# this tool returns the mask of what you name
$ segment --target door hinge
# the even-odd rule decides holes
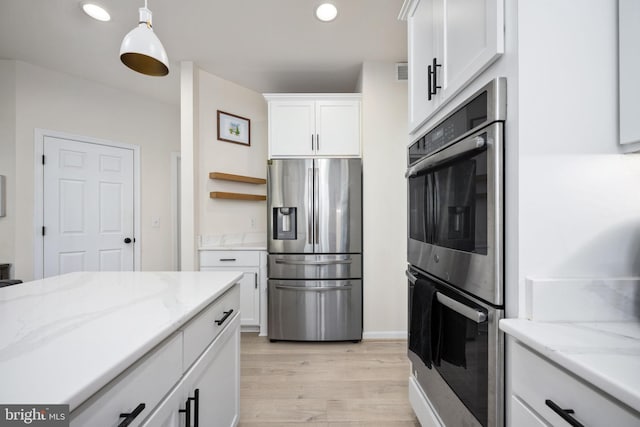
[[[42,165],[45,165],[45,155],[42,155]]]
[[[45,236],[45,232],[46,230],[45,226],[42,226],[42,236]]]

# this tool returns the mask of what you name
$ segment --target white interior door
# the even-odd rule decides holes
[[[133,150],[48,136],[44,137],[43,203],[44,235],[43,271],[45,277],[77,271],[130,271],[134,269],[134,159]]]

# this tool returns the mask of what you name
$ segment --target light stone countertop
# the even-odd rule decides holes
[[[238,272],[101,272],[97,273],[72,273],[0,289],[0,401],[4,404],[69,404],[71,411],[173,333],[232,286],[242,275]]]
[[[503,331],[557,364],[635,410],[640,412],[640,322],[542,322],[523,319],[502,319],[499,326]]]
[[[500,320],[500,329],[552,361],[621,402],[640,412],[640,278],[527,278],[525,286],[525,318]]]

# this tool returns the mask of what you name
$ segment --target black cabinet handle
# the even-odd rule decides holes
[[[199,427],[199,389],[195,389],[194,394],[194,406],[195,412],[194,427]]]
[[[126,418],[119,424],[118,423],[118,427],[125,427],[129,426],[140,413],[144,410],[146,406],[144,403],[140,403],[131,413],[122,413],[118,416]]]
[[[576,412],[571,409],[563,409],[550,399],[545,400],[545,404],[549,407],[569,424],[574,427],[584,427],[584,425],[579,422],[569,414],[573,414]]]
[[[437,67],[442,67],[440,66],[442,65],[437,63],[437,58],[433,58],[432,69],[433,70],[431,75],[433,79],[433,81],[431,85],[432,91],[431,89],[431,94],[434,95],[436,94],[438,89],[442,89],[440,88],[442,87],[437,85]]]
[[[432,84],[431,86],[432,80],[432,68],[430,64],[427,68],[427,78],[428,100],[430,101],[432,98],[433,93],[432,92]]]
[[[130,244],[132,241],[132,239],[128,237],[124,239],[124,243],[126,244]]]
[[[231,262],[236,261],[236,258],[222,258],[218,260],[221,260],[219,261],[227,262]]]
[[[219,320],[215,320],[216,325],[220,325],[224,323],[227,319],[234,311],[232,308],[231,310],[223,312],[224,316]]]
[[[189,426],[191,421],[191,402],[192,398],[188,398],[185,402],[185,409],[179,409],[178,413],[184,413],[185,415],[185,426]]]

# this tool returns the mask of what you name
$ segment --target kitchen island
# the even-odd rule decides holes
[[[228,372],[229,377],[220,382],[233,388],[225,392],[232,400],[225,402],[228,421],[220,425],[234,425],[237,421],[239,381],[239,290],[237,283],[241,276],[240,272],[82,272],[48,278],[0,289],[0,354],[0,404],[68,404],[71,412],[71,425],[117,425],[121,414],[132,413],[142,408],[130,425],[137,425],[159,412],[166,419],[180,416],[177,408],[168,412],[165,402],[171,395],[194,394],[189,388],[200,384],[199,380],[210,377],[210,372]],[[200,399],[214,394],[204,389],[200,394]],[[192,411],[190,417],[199,416]]]

